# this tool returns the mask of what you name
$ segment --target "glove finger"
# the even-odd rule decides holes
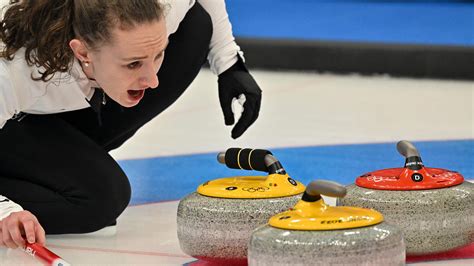
[[[234,115],[232,111],[232,102],[233,98],[229,93],[224,91],[220,89],[219,91],[220,105],[223,112],[225,123],[225,125],[230,125],[234,124]]]
[[[254,121],[256,121],[259,116],[260,109],[261,105],[261,101],[262,97],[261,94],[257,96],[256,105],[254,112],[253,122]]]
[[[256,97],[249,95],[244,105],[244,110],[239,120],[234,127],[232,131],[232,138],[236,139],[237,138],[241,136],[256,119],[257,118],[255,115],[256,107],[258,99]]]

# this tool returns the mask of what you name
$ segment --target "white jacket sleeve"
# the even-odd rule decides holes
[[[229,19],[224,0],[197,0],[201,5],[209,14],[212,20],[213,26],[213,33],[210,44],[210,49],[208,59],[211,71],[216,74],[220,74],[237,62],[237,53],[240,53],[243,58],[240,48],[236,43],[232,31],[232,27]]]
[[[5,62],[0,61],[0,130],[5,125],[6,121],[13,117],[16,114],[20,112],[19,101],[12,83],[10,77],[9,73],[4,63]]]
[[[7,198],[1,195],[0,196],[0,221],[2,220],[11,214],[11,213],[16,212],[23,211],[23,208],[19,205],[15,203]]]

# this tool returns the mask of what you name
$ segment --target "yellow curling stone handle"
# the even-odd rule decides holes
[[[337,183],[329,181],[319,180],[310,183],[307,187],[302,199],[290,210],[276,215],[270,218],[269,223],[272,226],[277,228],[295,230],[335,230],[364,227],[377,224],[382,222],[383,218],[382,214],[374,210],[370,209],[355,207],[348,207],[342,206],[334,207],[326,204],[320,194],[333,197],[343,197],[346,193],[345,187]]]

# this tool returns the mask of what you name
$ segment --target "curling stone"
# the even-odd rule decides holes
[[[190,256],[203,260],[226,265],[233,264],[245,264],[246,262],[248,244],[252,231],[259,226],[265,224],[271,216],[290,208],[298,201],[305,189],[304,185],[291,178],[286,172],[279,161],[268,150],[230,148],[224,153],[219,153],[218,161],[226,164],[229,168],[264,171],[268,172],[268,176],[241,176],[219,179],[206,182],[198,187],[197,191],[183,198],[178,205],[177,222],[178,239],[182,250]]]
[[[440,252],[446,251],[467,245],[474,241],[474,184],[464,180],[463,176],[457,172],[444,169],[424,167],[420,156],[416,148],[409,141],[400,141],[397,145],[398,151],[406,158],[404,168],[393,168],[370,172],[358,177],[355,183],[347,187],[348,192],[346,197],[338,200],[338,205],[354,205],[379,210],[384,216],[386,221],[399,226],[403,231],[407,247],[406,255],[416,255]]]
[[[271,218],[268,225],[261,226],[253,232],[250,242],[248,254],[248,265],[386,265],[405,265],[405,246],[401,230],[397,227],[384,222],[381,214],[374,210],[355,207],[333,207],[326,204],[320,195],[335,197],[343,197],[346,193],[345,187],[333,182],[320,180],[311,182],[307,187],[300,201],[290,210],[276,215]]]

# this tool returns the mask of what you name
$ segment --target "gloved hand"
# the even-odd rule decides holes
[[[218,76],[219,98],[221,107],[223,112],[226,125],[234,125],[234,114],[232,111],[232,102],[234,98],[239,98],[240,95],[245,95],[245,102],[243,106],[244,111],[232,130],[231,136],[235,139],[241,136],[258,117],[261,103],[261,89],[248,71],[242,59],[238,55],[238,61],[231,67]]]

